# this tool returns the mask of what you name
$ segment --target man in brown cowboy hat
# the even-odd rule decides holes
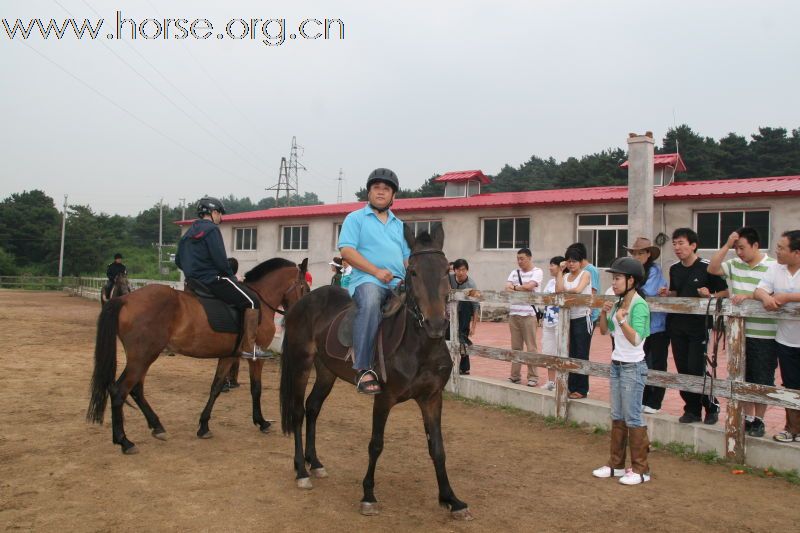
[[[626,248],[632,257],[642,264],[644,271],[644,281],[640,289],[645,296],[650,297],[658,296],[662,288],[666,290],[669,286],[660,267],[655,261],[660,255],[660,249],[652,244],[649,238],[638,237],[631,246]],[[648,369],[663,371],[667,370],[668,360],[669,338],[666,329],[666,313],[651,312],[650,317],[650,334],[646,339],[644,345],[645,359]],[[660,411],[665,393],[665,388],[646,385],[643,394],[642,403],[644,413],[654,414]]]

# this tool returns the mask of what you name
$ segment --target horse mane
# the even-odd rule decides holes
[[[293,262],[279,257],[267,260],[259,264],[245,274],[244,281],[247,282],[256,282],[265,276],[279,269],[297,265]]]

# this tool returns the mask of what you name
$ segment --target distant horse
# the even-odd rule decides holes
[[[109,300],[132,292],[129,283],[127,273],[122,272],[116,275],[112,283],[112,287],[110,291],[110,296],[106,299],[106,294],[105,287],[101,288],[100,295],[101,307]]]
[[[449,292],[448,262],[442,250],[444,233],[441,227],[435,228],[432,236],[423,232],[417,239],[407,225],[404,236],[412,251],[405,280],[406,296],[404,307],[399,312],[406,313],[403,337],[398,349],[385,355],[387,379],[382,393],[374,396],[368,470],[363,481],[362,514],[373,515],[378,513],[374,491],[374,475],[377,461],[383,449],[385,425],[392,406],[410,399],[415,400],[421,409],[430,455],[433,460],[439,488],[439,503],[450,509],[453,518],[471,520],[467,504],[456,497],[449,483],[445,466],[445,454],[441,426],[442,392],[449,378],[453,364],[444,337],[448,322],[445,314],[447,297]],[[294,466],[298,488],[310,489],[312,485],[306,467],[307,462],[314,477],[328,477],[318,457],[315,445],[316,419],[337,378],[353,384],[357,375],[349,362],[333,358],[327,354],[326,341],[331,323],[352,301],[347,292],[338,287],[326,286],[313,291],[299,302],[287,313],[281,361],[280,405],[283,433],[293,433],[295,438]],[[316,371],[315,383],[304,405],[304,396],[312,365]],[[305,454],[302,439],[302,422],[307,414]]]
[[[112,439],[127,454],[137,453],[138,449],[125,435],[122,408],[128,393],[132,396],[145,417],[154,437],[166,441],[166,432],[159,419],[144,397],[144,378],[150,366],[164,350],[197,358],[224,358],[225,364],[219,364],[212,388],[212,397],[218,395],[233,358],[237,340],[236,333],[219,333],[212,330],[202,305],[195,296],[161,285],[149,285],[122,297],[111,300],[104,306],[98,321],[94,369],[91,384],[91,396],[86,420],[102,424],[107,400],[111,395]],[[245,284],[257,294],[260,301],[262,316],[256,340],[259,345],[267,346],[275,334],[274,313],[281,304],[287,309],[309,291],[305,278],[306,260],[299,267],[286,259],[275,258],[261,263],[245,275]],[[116,369],[117,335],[125,348],[126,367],[115,382]],[[206,430],[212,402],[211,398],[203,414]],[[260,396],[260,372],[257,387]],[[251,366],[251,380],[255,377]]]

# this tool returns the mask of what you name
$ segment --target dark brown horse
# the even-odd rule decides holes
[[[104,307],[99,317],[95,353],[95,361],[87,420],[102,424],[107,400],[111,395],[112,443],[120,445],[124,453],[131,454],[138,451],[134,444],[125,437],[122,407],[129,392],[143,413],[154,437],[166,440],[166,431],[144,396],[144,381],[148,368],[164,350],[197,358],[221,358],[212,386],[210,399],[201,417],[200,426],[207,433],[213,401],[219,393],[234,358],[233,353],[237,339],[236,333],[217,333],[210,328],[203,307],[195,296],[161,285],[148,285],[128,295],[110,300]],[[266,347],[275,335],[274,315],[279,305],[288,308],[308,292],[305,276],[306,260],[299,267],[286,259],[275,258],[262,263],[246,274],[244,283],[258,295],[262,311],[262,317],[257,336],[257,343]],[[260,414],[260,374],[263,363],[251,365],[251,388],[254,398],[254,422],[262,427],[269,425]],[[127,366],[115,382],[117,335],[125,348]]]
[[[430,455],[433,460],[439,488],[439,503],[450,509],[453,518],[471,519],[467,504],[456,497],[449,483],[445,465],[445,453],[441,427],[442,391],[449,378],[453,363],[443,336],[448,323],[445,317],[446,302],[450,286],[448,279],[448,262],[442,250],[444,235],[440,226],[435,229],[432,237],[425,232],[415,239],[413,232],[406,226],[405,237],[412,251],[405,280],[406,294],[405,308],[400,311],[407,314],[403,339],[395,353],[386,353],[386,380],[382,393],[374,397],[372,420],[372,434],[368,449],[369,463],[363,483],[362,514],[373,515],[378,513],[374,491],[374,477],[377,461],[383,449],[385,425],[390,411],[396,404],[413,399],[421,409]],[[282,428],[285,433],[293,433],[295,438],[294,465],[298,488],[308,489],[312,487],[306,463],[314,477],[328,477],[317,455],[315,444],[316,421],[324,401],[338,378],[353,384],[356,375],[349,362],[331,358],[326,351],[326,339],[329,326],[337,315],[352,302],[347,292],[341,288],[330,286],[314,290],[287,313],[282,355],[280,397]],[[316,372],[315,383],[304,405],[304,396],[312,365]],[[302,440],[302,424],[307,416],[305,453]]]
[[[106,299],[105,287],[101,287],[100,294],[101,307],[109,300],[132,292],[129,283],[127,274],[123,272],[116,275],[113,281],[110,296]]]

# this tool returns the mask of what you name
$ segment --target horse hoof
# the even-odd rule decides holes
[[[123,454],[130,455],[134,455],[139,453],[139,449],[134,445],[133,445],[128,448],[122,450]]]
[[[168,436],[167,432],[163,430],[159,431],[153,430],[152,435],[155,438],[162,441],[166,441],[168,440]]]
[[[328,477],[328,474],[324,467],[323,467],[315,469],[311,469],[310,472],[312,476],[319,479]]]
[[[213,437],[213,434],[210,430],[202,434],[198,432],[198,437],[202,439],[209,439]]]
[[[298,489],[309,490],[313,488],[311,481],[308,477],[304,478],[300,478],[296,480]]]
[[[474,519],[470,512],[468,508],[466,508],[459,510],[451,512],[451,516],[454,520],[465,521],[471,521]]]
[[[360,513],[365,516],[375,516],[379,514],[378,504],[375,502],[364,502],[362,501],[360,505]]]
[[[255,423],[259,426],[260,431],[265,434],[270,433],[270,430],[271,426],[270,422],[265,421],[263,422],[259,422]]]

